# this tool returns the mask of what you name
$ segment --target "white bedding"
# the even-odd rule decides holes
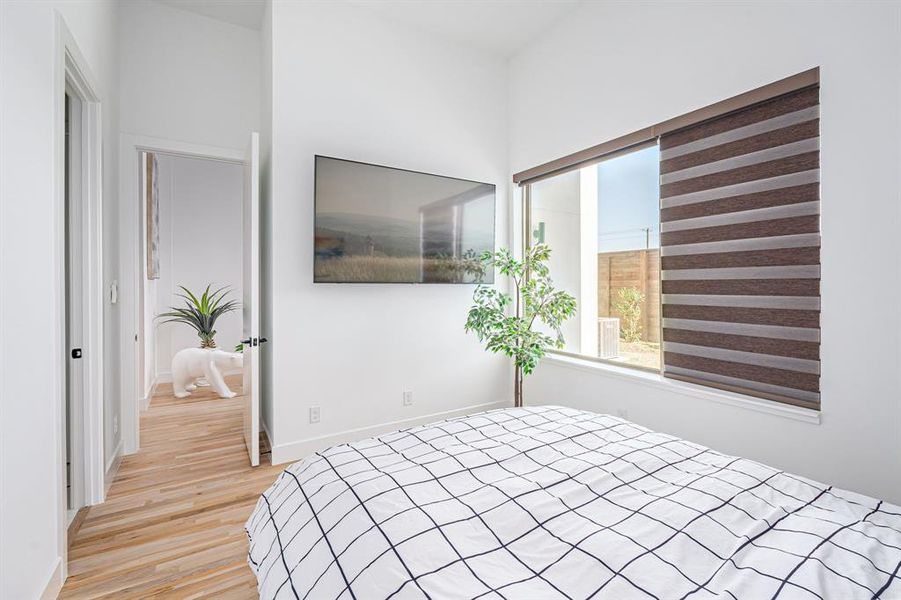
[[[413,428],[325,450],[289,467],[260,499],[246,526],[250,541],[249,558],[262,598],[645,598],[901,598],[901,508],[815,482],[649,430],[614,417],[559,407],[533,407],[493,411]]]

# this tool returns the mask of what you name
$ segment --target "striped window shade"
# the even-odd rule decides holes
[[[664,376],[810,408],[819,409],[820,276],[819,177],[819,86],[813,86],[782,95],[698,124],[660,136],[661,255]]]

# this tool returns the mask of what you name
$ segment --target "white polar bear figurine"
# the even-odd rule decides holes
[[[173,392],[177,398],[184,398],[190,395],[196,388],[195,380],[201,377],[205,377],[221,398],[231,398],[237,395],[232,392],[226,384],[220,370],[231,370],[243,367],[243,354],[228,352],[216,349],[188,348],[180,351],[173,357],[172,364]]]

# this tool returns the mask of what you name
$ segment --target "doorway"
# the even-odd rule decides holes
[[[240,355],[243,323],[241,314],[243,254],[241,241],[243,222],[242,208],[243,170],[241,163],[160,152],[141,151],[139,157],[141,176],[141,205],[142,227],[140,291],[138,301],[141,315],[139,336],[142,341],[138,348],[138,386],[141,396],[141,412],[149,408],[155,388],[170,389],[173,382],[173,360],[180,351],[201,346],[236,355],[233,364],[221,364],[217,369],[226,378],[241,375]],[[204,293],[219,300],[219,309],[233,301],[235,309],[221,314],[215,312],[216,322],[210,328],[215,335],[205,340],[186,320],[169,314],[176,310],[202,311]],[[215,383],[202,376],[196,383],[203,388]],[[235,393],[240,393],[240,384],[232,385]],[[193,303],[196,297],[202,307]]]
[[[119,297],[122,314],[121,344],[119,361],[122,393],[121,402],[123,454],[133,454],[141,448],[141,409],[146,405],[147,391],[152,388],[153,377],[148,377],[150,352],[147,338],[152,329],[144,309],[147,277],[146,200],[145,172],[148,154],[243,166],[242,233],[228,241],[242,251],[241,288],[244,298],[239,298],[245,330],[243,336],[244,378],[242,388],[247,401],[247,431],[258,433],[245,436],[246,440],[257,440],[259,429],[259,344],[266,340],[259,335],[259,135],[253,131],[248,150],[244,151],[144,136],[124,134],[120,137],[120,197],[131,200],[120,203],[120,237],[119,254],[122,267],[122,284]],[[197,241],[215,234],[205,224],[206,215],[198,214],[187,220]],[[250,464],[259,464],[259,443],[247,441]],[[158,383],[166,383],[167,370],[161,362],[156,377]]]
[[[54,134],[57,156],[54,253],[55,257],[58,336],[53,342],[57,352],[58,401],[56,446],[59,458],[59,530],[60,554],[65,558],[70,527],[86,507],[103,502],[105,490],[103,383],[104,364],[103,321],[105,296],[103,278],[103,227],[101,161],[101,102],[84,60],[64,23],[60,21],[58,29],[60,51]]]

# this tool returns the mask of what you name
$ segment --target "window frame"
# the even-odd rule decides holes
[[[522,251],[527,251],[531,246],[532,239],[531,216],[531,184],[595,164],[652,144],[659,144],[662,136],[749,108],[756,104],[811,87],[820,87],[819,66],[732,97],[571,154],[513,174],[513,183],[522,189]],[[663,346],[663,294],[662,284],[663,278],[661,265],[661,288],[658,299],[661,317],[659,326],[661,345],[659,365],[656,369],[550,348],[548,354],[559,356],[561,360],[578,360],[602,364],[635,372],[654,373],[662,380],[684,381],[679,378],[666,376]],[[699,383],[690,381],[684,384],[700,389],[717,391],[756,403],[763,402],[782,407],[795,407],[819,415],[822,410],[822,388],[818,386],[819,399],[814,407],[785,398],[764,394],[749,394],[743,389],[736,389],[728,385],[709,382]],[[821,352],[817,361],[822,364]],[[821,323],[817,331],[823,330]]]
[[[741,110],[763,101],[789,93],[820,84],[819,66],[751,90],[732,97],[590,147],[513,174],[512,179],[514,184],[521,186],[568,171],[590,165],[603,157],[610,158],[617,152],[627,152],[632,148],[659,138],[663,135]]]
[[[584,168],[594,166],[608,160],[659,145],[659,136],[624,147],[612,150],[606,154],[572,167],[553,172],[521,184],[522,220],[523,224],[522,239],[522,250],[524,256],[532,246],[532,207],[531,188],[532,184]],[[631,369],[663,376],[663,345],[662,332],[663,328],[662,309],[662,287],[661,292],[657,294],[657,304],[658,312],[661,316],[658,325],[658,337],[660,341],[660,349],[657,368],[632,364],[616,360],[603,358],[580,353],[553,348],[548,349],[547,353],[619,367],[626,369]],[[659,232],[660,220],[660,208],[658,199],[657,222]]]

